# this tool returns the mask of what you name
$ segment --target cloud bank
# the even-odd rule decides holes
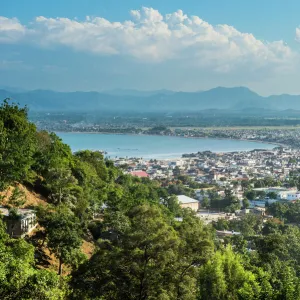
[[[298,79],[300,75],[300,52],[295,44],[292,48],[281,40],[273,41],[261,40],[251,33],[241,31],[227,24],[210,24],[199,16],[187,15],[181,10],[164,15],[152,8],[144,8],[130,11],[126,21],[113,22],[101,17],[87,17],[83,20],[64,18],[48,18],[40,15],[26,24],[15,18],[0,17],[0,82],[5,85],[18,86],[31,89],[38,88],[65,90],[104,90],[116,88],[127,88],[151,90],[163,88],[188,91],[203,90],[219,86],[247,86],[264,95],[275,93],[293,93],[300,94]],[[295,32],[295,40],[300,42],[300,25]]]
[[[163,16],[160,12],[152,8],[145,7],[140,10],[132,10],[130,20],[122,22],[112,22],[100,17],[88,17],[83,21],[65,18],[48,18],[41,16],[37,17],[30,24],[22,24],[15,18],[0,17],[0,43],[21,44],[28,44],[44,48],[67,47],[75,51],[90,53],[102,56],[121,56],[145,63],[158,64],[167,61],[172,61],[196,68],[209,68],[215,72],[226,73],[242,68],[254,71],[262,69],[289,69],[297,55],[282,41],[269,42],[260,40],[250,33],[244,33],[229,25],[211,25],[197,16],[189,16],[180,10]],[[297,29],[296,36],[300,41],[300,29]]]

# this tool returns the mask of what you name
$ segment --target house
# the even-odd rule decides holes
[[[3,217],[3,221],[6,223],[7,229],[7,233],[12,237],[19,238],[23,237],[31,232],[37,225],[36,215],[34,210],[26,209],[17,209],[15,214],[11,214],[9,209],[2,207],[0,207],[0,213]]]
[[[232,231],[220,230],[216,230],[216,234],[218,237],[233,236],[237,235],[241,235],[241,233],[239,232]]]
[[[135,176],[141,178],[147,178],[150,176],[144,171],[133,171],[129,173],[133,176]]]
[[[209,224],[213,222],[216,222],[221,219],[231,220],[236,219],[236,218],[235,214],[231,213],[215,212],[213,212],[201,210],[197,213],[197,215],[205,224]]]
[[[189,208],[193,210],[194,211],[198,211],[199,207],[199,201],[197,200],[184,195],[181,195],[177,196],[179,204],[181,208]]]

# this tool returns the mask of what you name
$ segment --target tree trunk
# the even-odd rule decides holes
[[[63,265],[62,260],[60,257],[59,262],[59,266],[58,275],[60,275],[61,277],[62,273],[62,263]]]
[[[44,247],[46,239],[46,235],[43,239],[41,246],[42,247]]]

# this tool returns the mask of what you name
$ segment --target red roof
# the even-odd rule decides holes
[[[150,176],[144,171],[133,171],[129,173],[131,174],[131,175],[143,178],[148,177]]]

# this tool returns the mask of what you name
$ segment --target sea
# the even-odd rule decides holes
[[[278,145],[276,145],[267,143],[237,140],[218,139],[208,138],[188,138],[169,136],[140,135],[114,134],[80,133],[56,133],[64,142],[70,146],[73,152],[81,150],[96,150],[105,151],[107,157],[112,159],[117,158],[126,158],[134,157],[146,159],[169,159],[182,157],[182,154],[189,154],[208,150],[217,153],[223,152],[244,151],[248,151],[256,149],[272,149]]]

